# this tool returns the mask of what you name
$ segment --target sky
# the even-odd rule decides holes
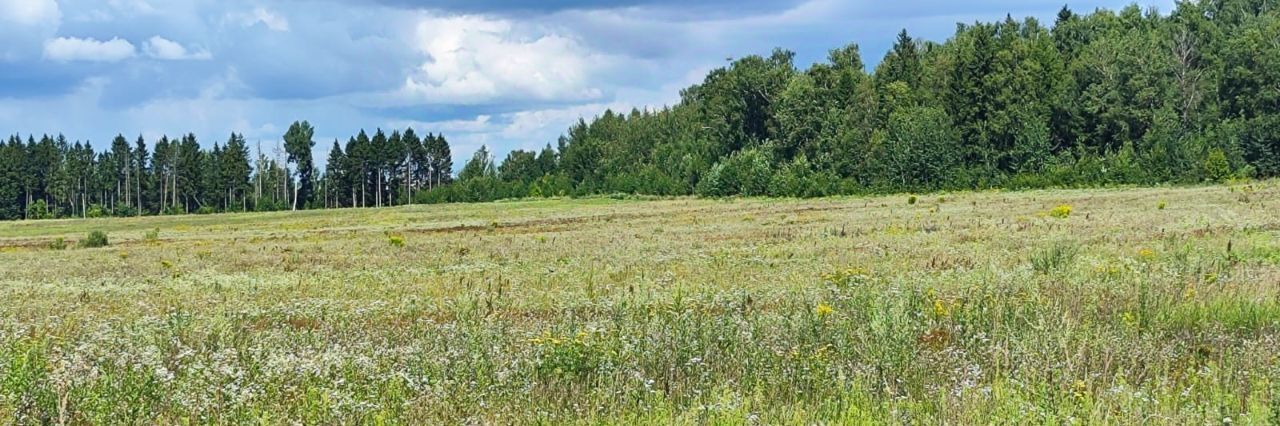
[[[1119,8],[1134,2],[1118,0],[894,0],[701,0],[542,0],[0,0],[0,134],[63,134],[72,140],[92,141],[99,150],[117,133],[149,140],[193,132],[207,148],[237,132],[272,156],[290,122],[308,119],[316,128],[316,158],[321,167],[335,138],[343,141],[360,130],[413,128],[420,133],[443,133],[450,142],[458,165],[484,144],[500,158],[512,149],[536,149],[553,142],[581,117],[589,119],[608,109],[657,108],[678,102],[679,92],[731,58],[768,53],[776,46],[795,51],[799,68],[824,59],[830,49],[857,42],[867,63],[878,63],[901,28],[915,36],[942,42],[954,32],[956,23],[1033,16],[1049,25],[1065,1],[1076,12]],[[1167,12],[1175,0],[1139,0],[1137,4]]]

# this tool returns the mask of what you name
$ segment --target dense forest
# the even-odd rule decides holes
[[[453,178],[448,143],[440,136],[418,137],[411,132],[355,136],[342,147],[336,140],[323,174],[315,173],[310,157],[311,126],[298,122],[285,137],[288,161],[272,160],[260,154],[251,167],[244,141],[234,134],[223,146],[202,153],[193,136],[158,141],[151,156],[141,139],[132,146],[120,136],[103,152],[58,138],[11,138],[0,154],[0,218],[367,206],[612,193],[717,196],[762,195],[797,197],[901,191],[1182,183],[1280,176],[1280,10],[1269,0],[1209,0],[1181,3],[1167,15],[1134,6],[1079,15],[1064,6],[1051,27],[1032,19],[958,25],[954,36],[942,43],[914,39],[904,31],[874,71],[868,73],[857,44],[832,50],[827,61],[799,71],[789,50],[741,58],[709,73],[702,83],[683,90],[679,104],[659,110],[607,111],[589,122],[583,119],[541,152],[513,151],[500,162],[484,147]]]
[[[98,153],[90,143],[69,143],[63,136],[22,139],[13,135],[0,149],[0,219],[29,219],[282,210],[316,208],[389,206],[411,202],[416,193],[452,183],[452,162],[449,144],[443,136],[433,135],[418,136],[413,129],[392,132],[389,136],[380,129],[371,137],[362,131],[347,141],[344,149],[336,140],[324,174],[319,174],[312,158],[314,128],[305,121],[291,125],[284,137],[284,150],[274,149],[269,157],[257,145],[251,157],[249,145],[241,135],[231,134],[224,144],[215,143],[211,150],[202,150],[196,136],[190,134],[177,139],[161,138],[150,147],[141,136],[131,144],[124,136],[116,136],[107,148]]]

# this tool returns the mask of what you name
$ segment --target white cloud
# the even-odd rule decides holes
[[[157,9],[145,0],[109,0],[108,3],[111,7],[117,10],[132,13],[149,14],[156,13]]]
[[[61,18],[61,13],[58,3],[54,0],[0,0],[0,22],[7,22],[22,25],[47,25],[57,23]]]
[[[0,0],[0,62],[16,61],[39,55],[42,42],[56,33],[62,22],[62,15],[58,3],[53,0]]]
[[[474,104],[503,99],[521,99],[547,101],[579,101],[599,98],[602,91],[591,86],[591,77],[610,62],[612,58],[592,52],[572,37],[551,33],[526,35],[517,30],[511,21],[477,16],[440,17],[425,15],[419,20],[413,40],[414,46],[427,58],[415,73],[406,78],[401,95],[410,103]]]
[[[82,39],[78,38],[61,37],[44,42],[44,58],[56,61],[90,61],[115,62],[135,56],[135,47],[128,41],[118,38],[114,38],[108,41],[101,41],[91,38]]]
[[[154,36],[144,44],[143,49],[149,57],[165,60],[208,60],[213,58],[209,51],[202,49],[194,51],[188,51],[185,47],[178,43],[159,36]]]
[[[492,116],[482,114],[470,120],[456,120],[434,121],[428,122],[412,120],[395,120],[388,123],[388,128],[399,129],[411,127],[417,130],[433,132],[468,133],[490,132],[500,127],[492,122]]]
[[[260,24],[273,31],[280,32],[287,32],[291,29],[288,19],[262,7],[257,7],[251,13],[238,15],[239,20],[244,27],[251,27]]]

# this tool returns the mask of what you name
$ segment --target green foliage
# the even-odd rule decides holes
[[[284,136],[285,162],[259,152],[254,157],[242,134],[204,151],[194,135],[160,139],[151,145],[118,135],[102,150],[60,137],[11,136],[0,144],[0,219],[126,216],[200,211],[205,206],[221,212],[384,206],[410,202],[449,202],[612,193],[703,196],[766,195],[791,197],[962,189],[1075,187],[1220,181],[1234,177],[1280,177],[1280,58],[1280,10],[1257,1],[1179,2],[1167,15],[1132,7],[1078,14],[1064,8],[1051,28],[1031,18],[961,24],[944,42],[925,41],[903,33],[870,74],[857,45],[834,48],[826,60],[798,70],[792,52],[782,50],[735,59],[681,92],[679,104],[658,109],[605,112],[581,119],[541,150],[476,151],[457,178],[477,181],[454,190],[452,150],[444,136],[404,130],[360,132],[344,145],[335,139],[322,176],[312,162],[314,128],[306,121],[293,122]]]
[[[56,237],[49,245],[50,250],[64,250],[69,246],[63,237]]]
[[[1224,152],[1218,148],[1209,153],[1204,162],[1203,168],[1205,177],[1211,181],[1220,182],[1231,176],[1231,169]]]
[[[945,111],[936,108],[908,107],[890,114],[888,128],[874,139],[873,161],[877,163],[880,186],[889,189],[910,189],[915,188],[934,189],[943,187],[950,183],[951,175],[956,168],[956,153],[959,147],[959,137]]]
[[[772,169],[769,156],[761,149],[752,148],[737,152],[712,168],[703,179],[698,188],[698,195],[713,197],[721,197],[737,195],[750,196],[766,195],[772,178]]]
[[[101,218],[106,216],[106,212],[103,206],[96,204],[89,207],[85,215],[89,218]]]
[[[313,138],[315,130],[307,121],[293,123],[283,137],[289,162],[297,164],[298,183],[291,206],[295,209],[302,209],[307,202],[311,199],[312,191],[314,167],[312,157],[312,150],[315,145]]]
[[[158,242],[159,238],[160,230],[159,228],[154,228],[147,231],[144,235],[144,241],[149,243],[153,243]]]
[[[481,146],[467,163],[459,174],[459,180],[464,182],[479,179],[493,179],[497,178],[497,173],[492,156],[485,146]]]
[[[802,154],[775,171],[769,185],[768,194],[775,197],[817,197],[830,195],[838,193],[838,179],[833,172],[814,170],[807,157]]]
[[[1079,252],[1079,247],[1073,243],[1065,242],[1056,242],[1045,248],[1036,251],[1031,254],[1030,263],[1035,271],[1042,274],[1047,274],[1055,271],[1059,271],[1071,265],[1075,260]]]
[[[98,229],[87,234],[85,238],[81,239],[78,243],[79,248],[99,248],[109,245],[108,237],[106,233]]]
[[[37,220],[54,218],[53,216],[44,200],[37,200],[27,207],[27,219],[32,220]]]

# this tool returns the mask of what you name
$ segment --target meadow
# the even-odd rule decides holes
[[[958,193],[793,200],[759,199],[564,199],[372,209],[0,223],[0,420],[20,424],[200,424],[215,423],[380,424],[592,424],[1031,423],[1256,424],[1280,419],[1280,181],[1198,187]],[[95,229],[107,233],[108,246],[82,249],[77,243]]]

